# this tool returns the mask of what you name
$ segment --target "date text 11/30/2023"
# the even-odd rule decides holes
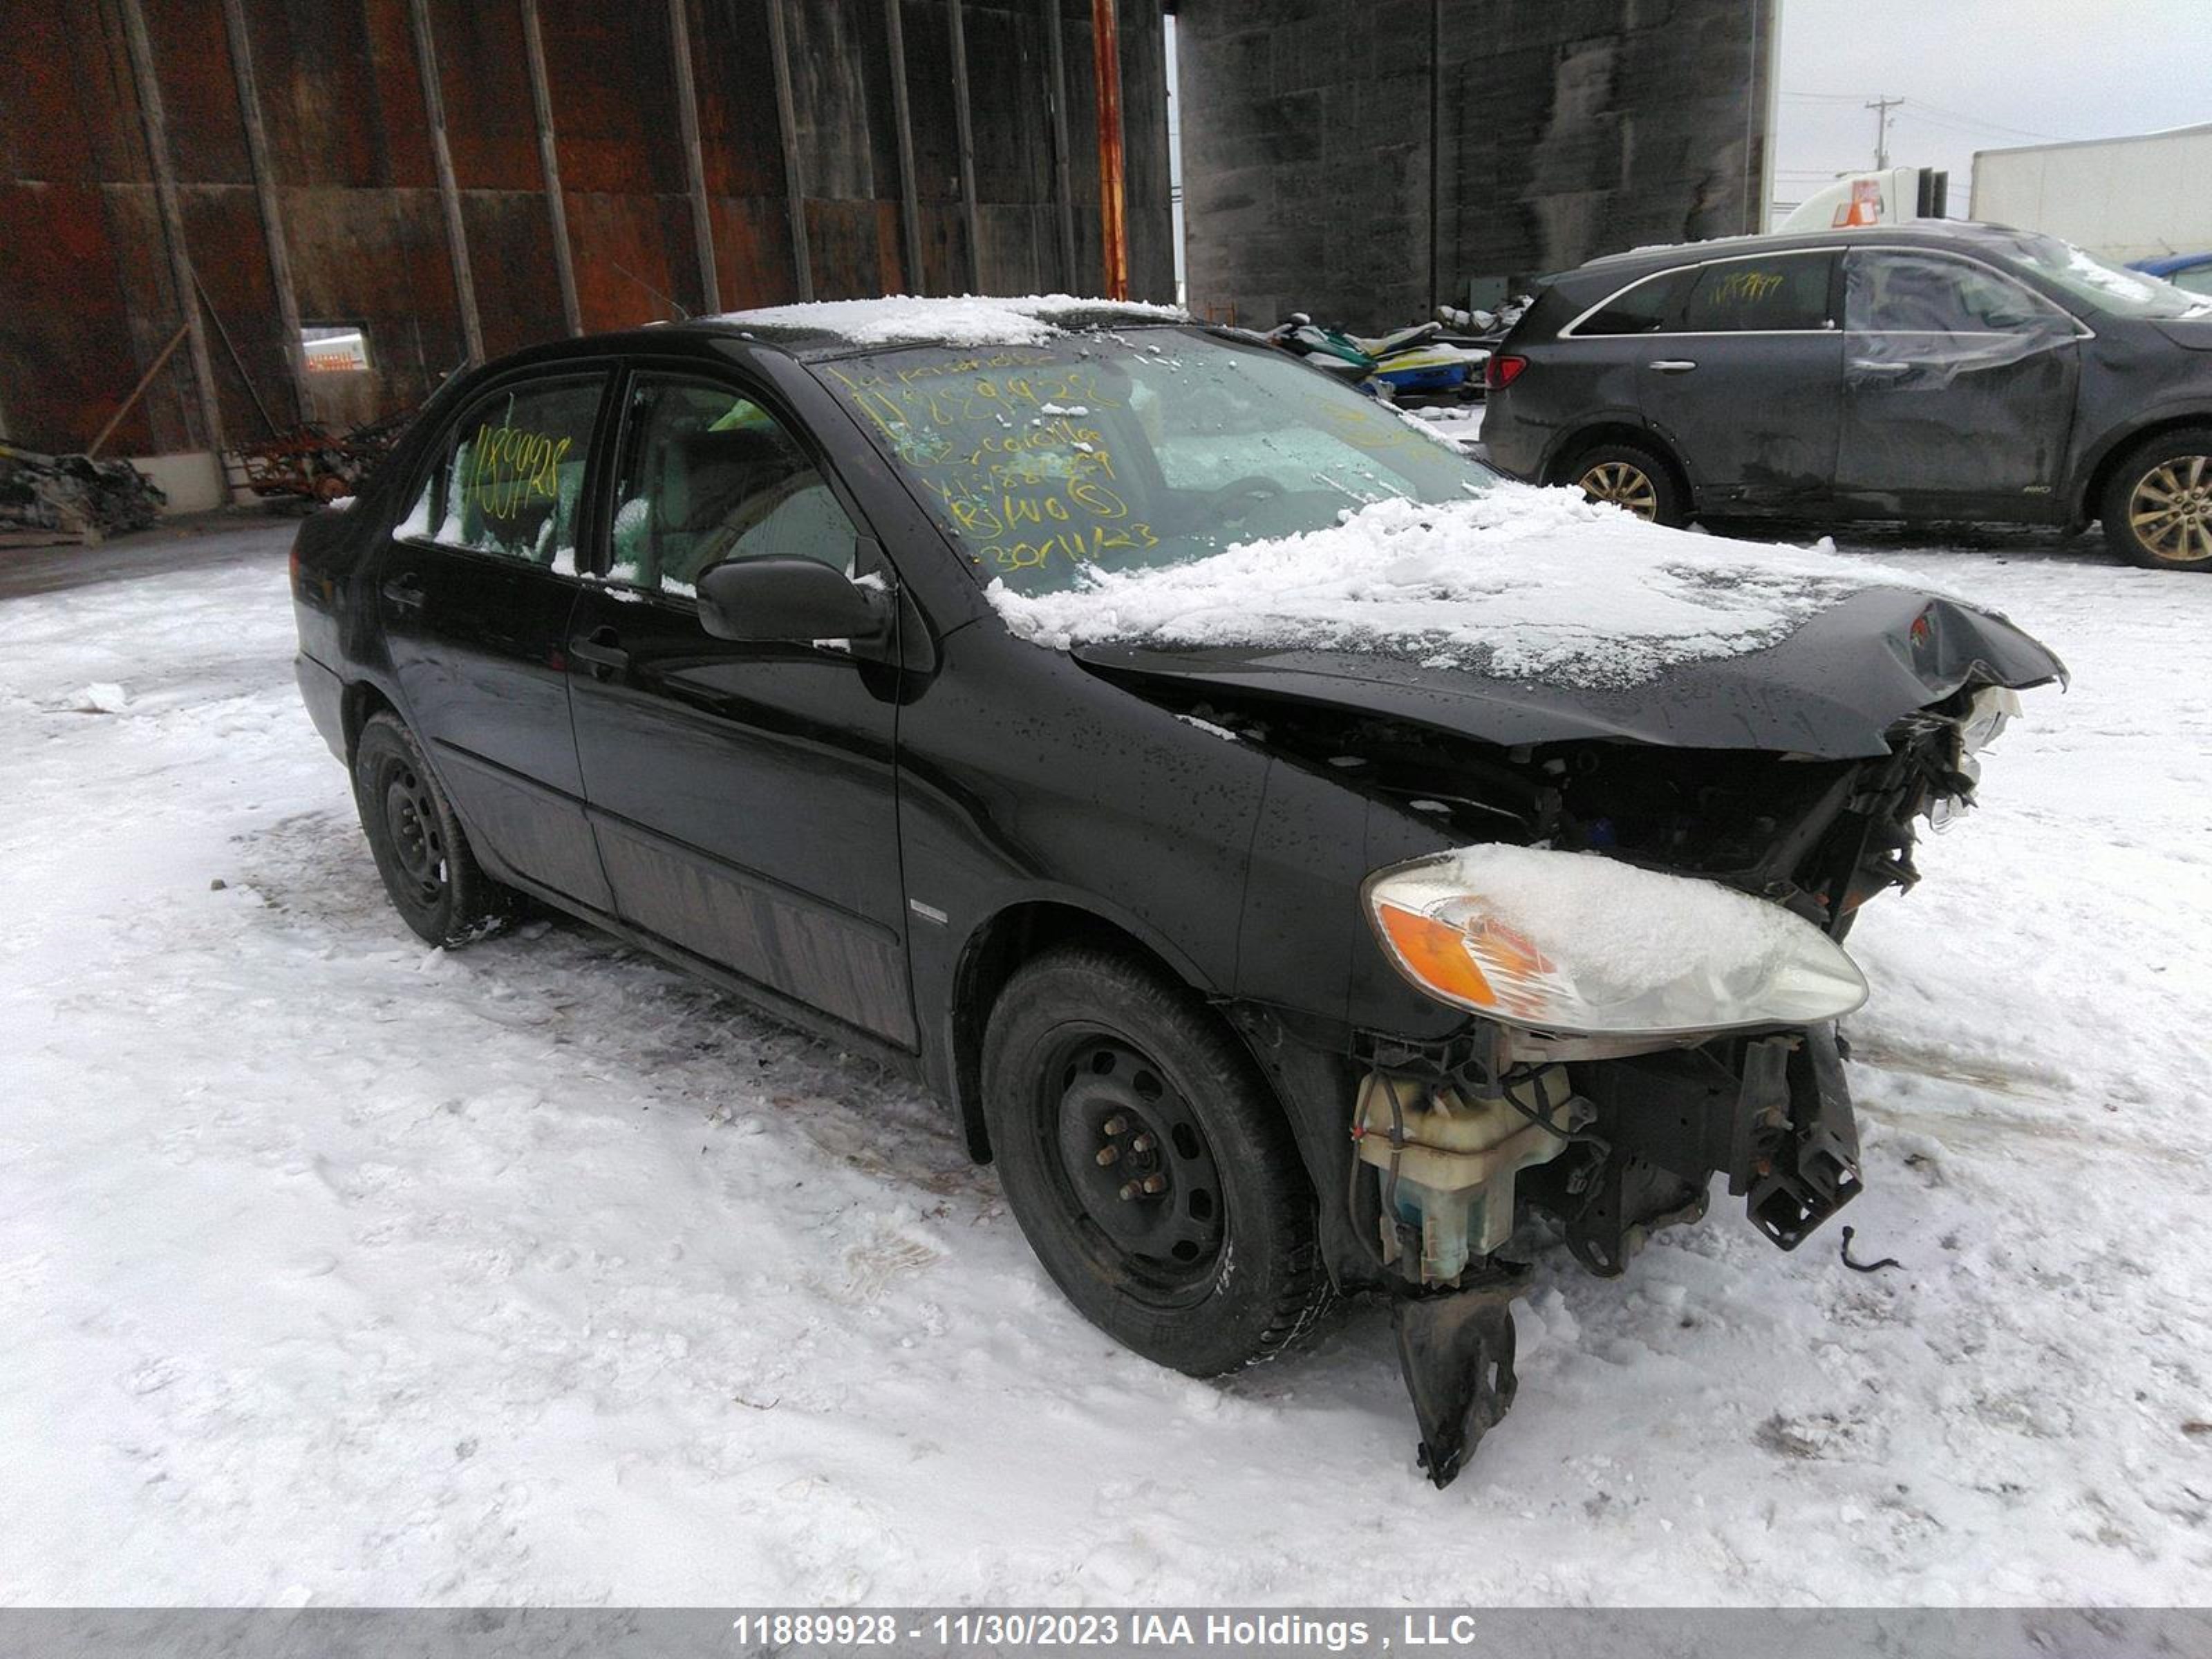
[[[1363,1617],[1331,1610],[1305,1612],[951,1610],[915,1613],[792,1611],[739,1614],[731,1626],[739,1639],[787,1647],[832,1646],[843,1650],[927,1642],[946,1649],[1109,1648],[1346,1654],[1469,1648],[1481,1639],[1476,1619],[1465,1613],[1425,1611]]]

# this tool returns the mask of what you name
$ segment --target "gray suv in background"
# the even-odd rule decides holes
[[[1709,519],[2008,520],[2080,527],[2100,519],[2117,552],[2153,568],[2212,569],[2212,301],[2041,234],[1966,222],[1925,222],[1826,233],[1731,239],[1613,255],[1553,277],[1491,360],[1484,439],[1493,463],[1522,479],[1572,485],[1662,524]]]

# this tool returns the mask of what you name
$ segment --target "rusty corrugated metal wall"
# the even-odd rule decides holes
[[[1631,246],[1756,231],[1765,203],[1777,0],[1182,0],[1177,11],[1189,301],[1194,309],[1265,327],[1295,308],[1363,331],[1402,326],[1443,302],[1465,304],[1469,278],[1524,278]]]
[[[567,332],[817,296],[1103,288],[1090,0],[0,0],[0,428],[19,442],[61,450],[85,445],[189,317],[197,327],[108,444],[118,453],[201,449],[300,417],[348,423],[416,403],[479,343],[487,356]],[[1166,300],[1174,289],[1159,0],[1119,0],[1133,295]],[[303,375],[295,343],[299,325],[363,325],[374,365],[368,374]]]

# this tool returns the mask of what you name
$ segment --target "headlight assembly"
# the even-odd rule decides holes
[[[1434,999],[1529,1031],[1603,1037],[1680,1037],[1771,1025],[1804,1025],[1836,1018],[1859,1007],[1869,994],[1866,981],[1844,950],[1812,924],[1776,905],[1703,879],[1652,872],[1593,854],[1491,845],[1460,849],[1376,872],[1363,888],[1368,917],[1386,954],[1407,981]]]

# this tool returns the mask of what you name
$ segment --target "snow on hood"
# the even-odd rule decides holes
[[[1105,311],[1164,322],[1188,322],[1188,315],[1182,307],[1054,294],[1015,297],[975,296],[920,297],[899,295],[878,299],[809,302],[723,314],[710,320],[730,325],[817,330],[835,334],[860,346],[935,343],[969,346],[1038,344],[1065,332],[1051,319],[1071,313]]]
[[[1096,644],[1363,651],[1504,678],[1601,688],[1640,684],[1677,664],[1740,656],[1775,644],[1848,594],[1878,586],[1929,591],[1923,580],[1832,553],[1729,543],[1649,525],[1568,490],[1503,483],[1463,502],[1431,506],[1395,499],[1367,505],[1321,531],[1244,544],[1188,563],[1111,572],[1091,568],[1074,590],[1025,596],[995,580],[988,596],[1013,633],[1036,644],[1066,650]]]

